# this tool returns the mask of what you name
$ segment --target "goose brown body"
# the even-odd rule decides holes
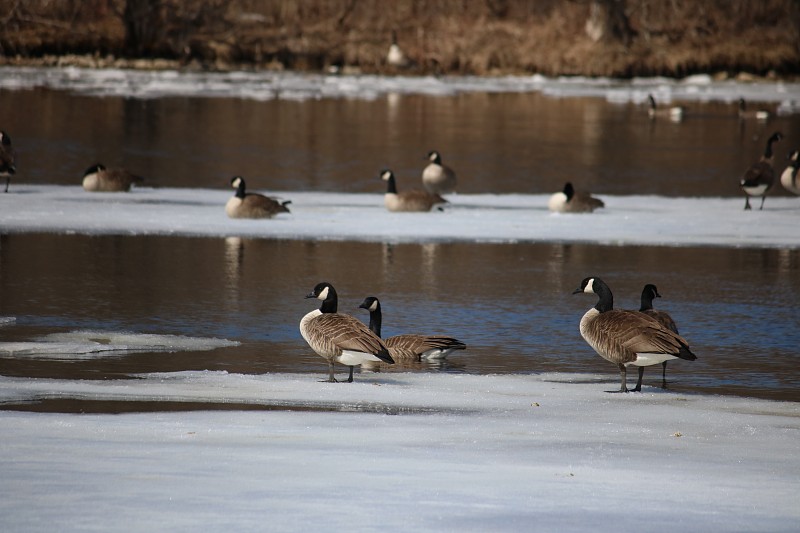
[[[445,194],[455,192],[457,184],[457,177],[455,171],[442,163],[441,155],[436,151],[432,151],[428,153],[429,164],[423,169],[422,176],[423,187],[431,194]]]
[[[684,114],[684,108],[680,106],[658,107],[654,98],[651,93],[648,97],[649,108],[648,106],[648,115],[652,118],[663,117],[675,121],[681,121]]]
[[[12,145],[10,136],[5,131],[0,131],[0,177],[6,177],[5,192],[7,193],[9,188],[11,176],[16,173],[15,156],[15,152]]]
[[[387,182],[387,190],[384,196],[384,204],[387,210],[393,212],[429,212],[434,206],[448,202],[437,194],[432,194],[426,191],[416,189],[398,192],[396,182],[396,178],[391,170],[383,169],[380,175],[381,179]]]
[[[686,340],[651,318],[639,312],[613,309],[613,296],[609,288],[599,277],[584,278],[580,287],[572,293],[593,293],[599,295],[598,303],[584,314],[580,322],[580,332],[585,341],[603,358],[617,365],[620,371],[621,381],[620,392],[628,392],[626,384],[627,366],[632,365],[642,367],[661,363],[668,360],[678,358],[695,361],[696,356],[692,353]],[[640,374],[635,390],[641,390],[642,371]]]
[[[397,361],[419,361],[423,359],[443,359],[453,351],[466,349],[466,344],[453,337],[442,335],[402,334],[383,339],[393,359]],[[370,316],[369,329],[380,337],[382,324],[382,311],[379,299],[371,296],[366,298],[359,307],[369,310]]]
[[[243,218],[254,219],[271,218],[280,213],[289,213],[288,205],[291,201],[285,201],[281,202],[272,198],[259,194],[246,192],[246,184],[244,180],[241,176],[236,176],[231,179],[231,186],[236,189],[236,193],[227,201],[225,209],[227,215],[231,218]]]
[[[120,168],[107,168],[101,164],[95,164],[87,169],[84,174],[82,181],[82,187],[89,192],[128,192],[134,184],[142,182],[143,178],[124,169]]]
[[[553,212],[572,213],[589,213],[594,211],[595,209],[604,207],[605,205],[603,201],[586,192],[575,190],[571,182],[566,182],[563,191],[552,195],[548,202],[548,209]]]
[[[353,382],[353,367],[368,361],[392,363],[394,362],[382,340],[363,323],[352,316],[338,313],[338,296],[332,285],[324,281],[316,285],[313,291],[305,297],[323,300],[321,307],[306,314],[300,321],[300,333],[311,348],[329,363],[329,382],[336,382],[334,375],[334,364],[337,362],[348,366],[350,371],[348,381]]]
[[[740,186],[746,197],[745,211],[751,209],[749,200],[751,196],[756,197],[761,197],[760,209],[762,210],[767,193],[773,185],[775,175],[773,165],[774,156],[772,144],[779,141],[784,137],[779,131],[772,134],[767,141],[764,153],[759,160],[748,168],[740,182]]]
[[[766,110],[762,109],[752,110],[747,108],[746,102],[744,98],[739,98],[738,105],[738,114],[739,118],[743,119],[747,119],[768,120],[770,113]]]

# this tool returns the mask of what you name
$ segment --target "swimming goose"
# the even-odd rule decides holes
[[[574,213],[579,213],[592,212],[597,208],[604,207],[604,201],[593,197],[589,193],[583,192],[575,191],[571,182],[567,182],[564,187],[563,191],[552,195],[548,202],[548,207],[551,212]]]
[[[673,332],[679,334],[676,324],[670,315],[664,311],[654,309],[652,303],[654,298],[662,296],[658,292],[657,287],[653,284],[646,284],[643,289],[641,295],[641,302],[639,311],[655,319],[662,325]],[[667,361],[662,362],[662,388],[666,388],[666,373]]]
[[[665,108],[661,108],[657,107],[656,102],[652,94],[648,94],[648,99],[649,103],[648,114],[650,118],[665,117],[674,121],[678,121],[682,120],[684,113],[684,108],[680,106],[673,106]]]
[[[392,212],[425,212],[429,211],[438,204],[446,203],[446,200],[437,194],[432,194],[422,190],[408,190],[401,193],[397,191],[396,183],[396,179],[392,171],[388,169],[381,170],[380,178],[387,182],[387,190],[384,196],[384,202],[386,209]]]
[[[346,382],[353,382],[353,367],[369,361],[394,363],[385,344],[362,322],[351,316],[338,313],[338,296],[333,286],[325,281],[316,285],[311,293],[305,298],[316,298],[322,301],[321,307],[306,314],[300,321],[300,333],[312,349],[319,355],[328,361],[329,369],[328,382],[337,382],[334,376],[334,363],[337,362],[349,366],[349,376]]]
[[[423,185],[428,192],[432,194],[443,194],[455,192],[457,181],[456,173],[449,167],[442,164],[441,155],[436,151],[430,151],[427,156],[429,163],[424,169],[422,175],[422,179]]]
[[[143,181],[142,177],[135,175],[124,169],[116,168],[107,169],[104,165],[98,163],[88,168],[83,175],[82,185],[85,190],[91,192],[126,192],[130,190],[132,185]]]
[[[16,173],[15,158],[15,154],[11,143],[11,139],[5,131],[0,131],[0,176],[5,177],[6,179],[5,192],[8,192],[11,176]]]
[[[781,183],[786,190],[796,195],[800,195],[800,182],[798,182],[798,168],[800,165],[800,151],[794,150],[788,156],[790,163],[781,175]]]
[[[775,132],[767,141],[764,154],[759,161],[750,166],[743,177],[740,181],[740,186],[746,196],[745,210],[751,210],[749,199],[752,196],[761,196],[761,201],[760,210],[763,209],[766,194],[773,185],[774,177],[773,161],[774,157],[772,146],[774,142],[780,141],[783,137],[780,132]]]
[[[748,110],[746,106],[745,98],[739,98],[738,107],[738,114],[739,118],[743,119],[747,119],[754,118],[758,120],[767,120],[771,114],[767,111],[762,109],[754,110]]]
[[[388,349],[390,354],[395,361],[404,360],[419,361],[423,359],[443,359],[453,351],[466,349],[466,344],[452,337],[440,335],[404,334],[390,337],[383,340]],[[369,296],[358,307],[368,310],[370,315],[369,329],[378,336],[381,337],[382,314],[380,302],[376,297]]]
[[[231,186],[236,189],[236,194],[227,201],[225,209],[227,215],[231,218],[247,218],[251,219],[270,218],[279,213],[289,213],[290,211],[286,206],[292,202],[288,201],[280,202],[272,198],[256,193],[247,193],[245,181],[241,176],[234,176],[231,180]]]
[[[619,392],[628,392],[626,384],[627,365],[639,366],[639,375],[637,384],[633,391],[640,391],[643,374],[643,367],[658,364],[671,359],[695,360],[696,356],[691,351],[686,340],[663,326],[655,320],[639,312],[613,309],[613,296],[611,290],[599,277],[586,277],[572,294],[587,293],[598,295],[598,303],[584,314],[580,322],[580,332],[585,341],[603,358],[618,365],[620,371],[621,385]]]

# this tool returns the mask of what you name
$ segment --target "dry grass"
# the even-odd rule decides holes
[[[383,72],[391,31],[396,30],[405,53],[416,62],[412,72],[438,72],[470,74],[539,72],[550,75],[572,74],[625,76],[660,75],[680,76],[696,72],[741,71],[795,75],[800,71],[800,4],[795,0],[659,0],[627,0],[626,14],[633,33],[628,44],[616,40],[593,42],[584,29],[590,10],[590,0],[559,1],[555,0],[351,0],[150,0],[149,31],[134,47],[126,37],[125,5],[144,0],[0,0],[0,47],[6,61],[27,60],[45,55],[72,53],[129,56],[135,48],[141,55],[196,62],[208,68],[230,68],[239,64],[318,70],[330,65],[354,65],[365,71]]]

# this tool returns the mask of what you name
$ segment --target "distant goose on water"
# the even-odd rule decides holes
[[[247,193],[245,180],[240,176],[234,176],[231,180],[231,186],[236,189],[234,196],[229,199],[225,207],[226,214],[231,218],[240,218],[257,219],[270,218],[279,213],[289,213],[287,206],[292,201],[279,201],[263,195],[255,193]]]
[[[800,151],[794,150],[788,156],[790,163],[783,172],[781,176],[781,184],[786,190],[796,195],[800,195],[800,183],[798,180],[798,168],[800,165]]]
[[[12,145],[10,136],[4,131],[0,131],[0,177],[6,177],[5,192],[6,194],[8,192],[11,176],[16,173],[15,158],[15,153]]]
[[[681,121],[685,113],[684,108],[680,106],[660,107],[657,106],[655,99],[652,94],[648,94],[648,100],[649,104],[648,111],[648,115],[652,118],[663,117],[668,118],[674,121]]]
[[[589,193],[576,191],[570,181],[566,182],[563,191],[553,194],[548,201],[548,209],[553,212],[568,213],[584,213],[591,212],[598,208],[604,207],[604,202],[590,195]]]
[[[351,316],[338,313],[338,296],[333,286],[325,281],[315,285],[313,291],[305,298],[316,298],[322,301],[321,307],[306,314],[300,321],[300,333],[312,349],[327,361],[329,366],[329,375],[328,382],[337,382],[334,376],[334,362],[349,366],[349,376],[346,382],[353,382],[353,367],[368,361],[394,363],[388,349],[381,339],[362,322]]]
[[[641,297],[640,312],[657,320],[660,324],[676,334],[679,334],[676,324],[670,315],[664,311],[653,309],[653,299],[657,297],[661,297],[655,284],[646,284],[642,290]],[[662,362],[662,388],[666,388],[666,373],[667,361]]]
[[[124,169],[120,168],[107,168],[102,164],[98,163],[89,167],[84,173],[82,181],[82,187],[89,192],[129,192],[132,186],[142,182],[143,178]]]
[[[406,360],[417,361],[424,359],[443,359],[453,351],[466,349],[466,344],[450,336],[438,335],[403,334],[383,339],[394,361]],[[369,329],[378,336],[381,337],[382,312],[379,300],[375,297],[370,296],[365,299],[359,307],[368,310],[370,314]]]
[[[637,384],[633,391],[640,391],[644,366],[656,365],[671,359],[695,360],[696,356],[690,350],[687,341],[655,320],[639,312],[613,309],[613,296],[611,290],[599,277],[586,277],[572,294],[586,293],[599,295],[598,302],[583,315],[580,322],[580,333],[587,343],[603,358],[619,366],[621,385],[619,392],[629,392],[626,384],[627,366],[632,365],[640,367]]]
[[[394,29],[392,32],[392,39],[390,47],[386,57],[386,61],[388,65],[397,68],[405,68],[409,66],[410,62],[398,44],[397,34]]]
[[[422,175],[422,180],[424,188],[430,193],[435,194],[445,194],[455,192],[457,181],[456,173],[449,167],[443,164],[441,156],[439,152],[434,150],[429,152],[427,156],[429,163],[423,170]]]
[[[436,205],[448,202],[437,194],[433,194],[426,191],[416,189],[398,192],[396,184],[396,179],[392,171],[388,169],[383,169],[380,174],[380,178],[387,182],[387,190],[384,196],[384,203],[387,210],[394,212],[425,212],[429,211]]]
[[[747,109],[747,105],[744,98],[739,98],[738,105],[738,114],[739,118],[744,119],[755,119],[765,121],[769,119],[770,114],[767,110],[761,109],[753,110]]]
[[[746,195],[746,199],[745,210],[750,210],[751,206],[749,200],[751,196],[756,197],[761,197],[760,211],[763,207],[766,195],[772,186],[774,181],[774,170],[773,165],[774,155],[772,147],[773,143],[780,141],[783,137],[780,132],[775,132],[769,138],[766,143],[766,147],[763,155],[760,160],[749,167],[744,176],[740,181],[740,187]]]

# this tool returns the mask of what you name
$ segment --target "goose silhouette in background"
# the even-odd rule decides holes
[[[8,193],[11,178],[16,172],[15,155],[10,136],[4,131],[0,131],[0,177],[6,177],[5,192]]]
[[[387,210],[393,212],[425,212],[430,211],[433,207],[448,202],[438,194],[432,194],[424,190],[414,189],[401,192],[397,191],[396,179],[393,172],[388,169],[383,169],[380,174],[380,178],[387,182],[387,190],[384,196],[384,204]]]
[[[765,150],[759,161],[750,166],[745,173],[744,177],[740,181],[740,187],[746,196],[745,210],[751,210],[750,197],[761,197],[761,202],[759,210],[763,209],[764,202],[767,194],[773,184],[775,175],[773,165],[774,158],[773,143],[780,141],[783,137],[780,132],[775,132],[767,140]]]
[[[455,171],[442,163],[441,154],[437,151],[433,150],[428,153],[427,157],[429,161],[428,165],[423,169],[422,176],[423,187],[431,194],[444,194],[456,192],[457,178]]]
[[[661,324],[656,320],[636,311],[617,310],[613,308],[613,295],[607,284],[597,277],[586,277],[572,294],[585,293],[598,295],[598,303],[586,312],[581,319],[579,329],[582,337],[600,356],[618,366],[620,373],[621,385],[618,392],[628,392],[626,381],[628,365],[638,366],[639,371],[637,386],[631,391],[640,391],[645,366],[657,365],[672,359],[696,360],[696,356],[692,353],[686,340]]]
[[[589,213],[597,209],[605,206],[604,202],[588,193],[575,190],[571,182],[566,182],[562,192],[555,193],[550,198],[548,202],[548,209],[553,212],[568,213]]]
[[[443,359],[453,351],[466,349],[466,344],[452,337],[443,335],[402,334],[383,339],[394,361],[408,360],[415,361],[439,359]],[[370,314],[369,329],[378,336],[381,337],[382,317],[382,311],[380,302],[377,297],[369,296],[358,307],[368,310]]]
[[[349,367],[349,376],[346,382],[352,382],[354,366],[367,362],[376,362],[395,363],[383,341],[362,322],[352,316],[338,313],[338,296],[333,286],[327,282],[320,282],[305,298],[315,298],[322,301],[321,307],[310,312],[301,319],[299,328],[301,334],[311,348],[328,362],[329,370],[328,382],[337,382],[334,375],[334,364],[338,362]]]
[[[240,176],[234,176],[231,180],[231,186],[236,189],[234,196],[229,199],[225,207],[226,214],[231,218],[241,218],[256,219],[271,218],[280,213],[288,213],[290,212],[287,206],[292,201],[281,201],[256,193],[250,193],[246,192],[246,184],[244,179]]]
[[[649,117],[654,118],[663,117],[675,121],[681,121],[685,114],[685,109],[681,106],[658,107],[655,99],[652,94],[648,94],[648,101],[649,102],[648,113]]]
[[[89,167],[84,173],[82,180],[82,185],[83,189],[89,192],[128,192],[134,185],[142,182],[143,178],[124,169],[120,168],[107,168],[102,164],[98,163]]]
[[[751,110],[747,108],[746,102],[744,98],[739,98],[738,103],[738,114],[739,118],[744,119],[755,119],[765,121],[769,119],[770,115],[769,111],[763,109]]]

